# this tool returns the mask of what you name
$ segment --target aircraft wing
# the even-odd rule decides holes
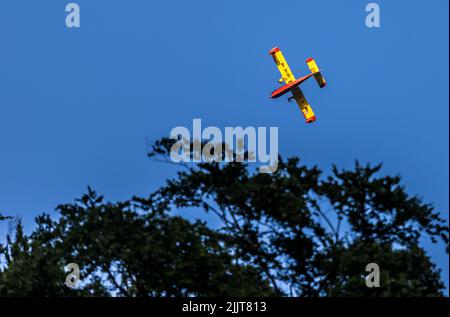
[[[315,121],[316,117],[311,107],[307,101],[299,87],[298,86],[291,90],[294,98],[296,101],[306,120],[306,123],[311,123]]]
[[[295,81],[295,78],[290,68],[283,55],[278,47],[275,47],[269,51],[269,53],[273,58],[280,72],[281,76],[279,80],[280,84],[283,80],[286,84],[292,83],[290,82]]]

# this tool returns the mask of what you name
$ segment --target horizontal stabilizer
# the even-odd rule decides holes
[[[317,65],[313,58],[308,58],[306,61],[307,64],[310,70],[318,84],[320,88],[322,88],[326,86],[326,82]]]

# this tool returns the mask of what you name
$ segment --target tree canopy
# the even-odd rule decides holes
[[[70,204],[59,205],[56,209],[60,216],[55,220],[45,213],[36,218],[36,228],[27,236],[20,222],[0,248],[0,295],[7,296],[312,296],[442,296],[444,288],[438,269],[420,243],[425,236],[448,249],[448,224],[432,206],[406,192],[399,176],[380,176],[381,165],[362,165],[356,161],[353,169],[345,170],[333,166],[332,173],[325,176],[317,166],[308,167],[295,157],[284,160],[280,157],[277,172],[270,174],[254,173],[247,164],[210,162],[184,165],[175,178],[167,180],[158,190],[145,197],[135,197],[123,202],[109,202],[90,188],[81,198]],[[175,210],[179,214],[188,209],[194,209],[198,214],[211,213],[219,220],[220,226],[212,229],[206,222],[173,215]],[[66,273],[63,266],[75,262],[81,269],[81,281],[75,290],[65,286]],[[152,159],[169,160],[171,140],[163,139],[154,143],[149,155]],[[367,263],[377,263],[381,269],[380,287],[368,288],[365,283]]]

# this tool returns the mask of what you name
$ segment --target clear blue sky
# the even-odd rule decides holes
[[[28,230],[33,229],[33,217],[42,212],[51,212],[57,204],[74,201],[90,185],[112,201],[150,193],[176,172],[173,167],[150,162],[145,156],[145,138],[155,139],[168,135],[172,128],[179,125],[191,127],[193,118],[201,118],[204,125],[224,126],[279,126],[280,153],[284,155],[299,155],[305,163],[329,171],[332,163],[342,167],[351,167],[355,159],[365,162],[384,162],[384,173],[401,175],[408,191],[431,203],[448,218],[449,203],[448,92],[448,1],[375,1],[381,6],[381,28],[367,28],[365,6],[369,1],[284,1],[281,6],[274,1],[198,1],[168,0],[160,1],[78,0],[81,10],[81,29],[68,29],[65,25],[65,5],[70,1],[56,0],[40,1],[8,0],[0,3],[0,213],[21,215]],[[318,117],[316,124],[306,125],[297,107],[282,100],[271,100],[266,97],[277,85],[278,73],[267,51],[274,46],[281,47],[296,76],[306,72],[305,58],[313,56],[322,68],[329,85],[321,91],[313,81],[305,83],[304,90]],[[448,281],[448,258],[442,249],[426,243],[427,249],[443,271],[443,279]],[[4,236],[7,225],[1,224],[0,235]]]

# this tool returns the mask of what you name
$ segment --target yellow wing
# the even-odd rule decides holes
[[[276,47],[269,51],[269,52],[272,56],[280,72],[281,76],[282,77],[278,80],[281,84],[283,81],[287,84],[295,80],[295,78],[291,70],[282,53],[278,47]]]
[[[301,90],[297,87],[296,88],[292,90],[292,94],[304,116],[306,120],[306,123],[311,123],[315,121],[316,117],[311,107],[304,96]]]

